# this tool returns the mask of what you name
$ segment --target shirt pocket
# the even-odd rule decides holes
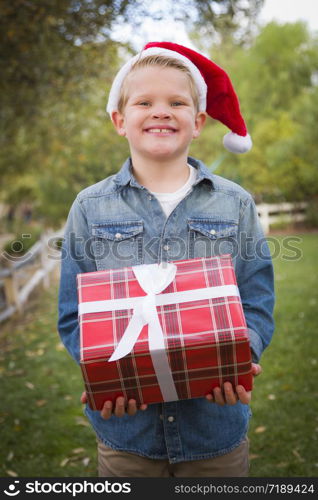
[[[141,264],[143,260],[143,222],[138,220],[124,221],[106,221],[92,224],[93,248],[93,252],[96,264],[98,270],[113,268],[119,268]]]
[[[189,258],[208,257],[224,254],[229,254],[233,255],[237,246],[237,239],[238,225],[235,221],[229,220],[218,220],[207,218],[188,218],[188,242]]]

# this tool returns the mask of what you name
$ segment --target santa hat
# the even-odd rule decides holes
[[[138,60],[151,55],[164,55],[182,61],[190,71],[192,75],[197,88],[199,100],[199,111],[206,111],[208,115],[214,119],[218,120],[228,127],[231,131],[224,136],[223,141],[225,148],[234,153],[244,153],[250,150],[252,146],[251,138],[247,131],[245,123],[240,111],[239,102],[229,77],[223,69],[198,52],[178,44],[167,42],[152,42],[145,45],[141,53],[136,55],[125,64],[117,74],[113,82],[109,95],[107,107],[107,112],[111,115],[112,111],[117,111],[121,88],[124,80],[134,63]]]

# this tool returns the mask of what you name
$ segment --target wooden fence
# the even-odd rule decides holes
[[[269,233],[271,225],[277,223],[284,223],[297,222],[304,221],[306,217],[307,202],[300,202],[298,203],[291,203],[269,204],[258,204],[257,208],[263,230],[265,234]]]
[[[3,252],[2,257],[6,263],[6,267],[0,270],[0,301],[1,305],[0,312],[0,323],[16,313],[22,313],[30,293],[41,283],[44,288],[48,288],[50,281],[50,276],[59,262],[60,258],[60,253],[58,249],[54,248],[53,241],[63,236],[63,229],[56,232],[50,231],[45,232],[37,242],[28,250],[24,256],[14,257],[7,255]]]

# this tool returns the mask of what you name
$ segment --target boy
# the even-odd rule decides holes
[[[238,185],[212,174],[199,160],[188,157],[189,143],[199,135],[205,123],[207,114],[221,121],[232,130],[224,139],[224,144],[230,151],[242,153],[251,148],[251,141],[240,112],[237,98],[227,74],[211,61],[194,51],[176,44],[163,42],[148,44],[141,53],[126,64],[116,76],[110,94],[107,108],[117,132],[128,140],[131,156],[118,173],[82,191],[75,200],[68,218],[63,246],[61,278],[59,297],[59,333],[70,354],[79,362],[79,330],[77,318],[76,274],[85,272],[188,258],[207,257],[224,253],[232,253],[237,279],[250,336],[254,376],[262,371],[258,362],[273,333],[273,271],[269,251],[261,230],[252,197]],[[242,387],[225,383],[223,388],[217,388],[204,398],[137,407],[134,400],[126,401],[121,397],[117,398],[115,407],[107,400],[102,411],[85,410],[98,438],[99,476],[162,477],[172,475],[181,477],[244,476],[248,475],[248,441],[246,436],[250,414],[249,405],[251,394]],[[86,396],[83,392],[82,402],[86,404]]]

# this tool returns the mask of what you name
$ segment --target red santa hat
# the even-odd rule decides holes
[[[112,111],[117,111],[121,88],[124,80],[134,63],[140,59],[152,55],[164,55],[182,61],[190,71],[192,75],[197,88],[199,100],[199,111],[206,111],[208,115],[214,119],[218,120],[231,130],[224,136],[223,141],[225,148],[234,153],[244,153],[250,150],[252,146],[252,141],[240,111],[239,101],[228,75],[223,69],[201,54],[193,50],[178,44],[167,42],[152,42],[145,45],[141,53],[136,55],[125,64],[117,74],[113,82],[109,95],[107,107],[107,112],[111,115]]]

